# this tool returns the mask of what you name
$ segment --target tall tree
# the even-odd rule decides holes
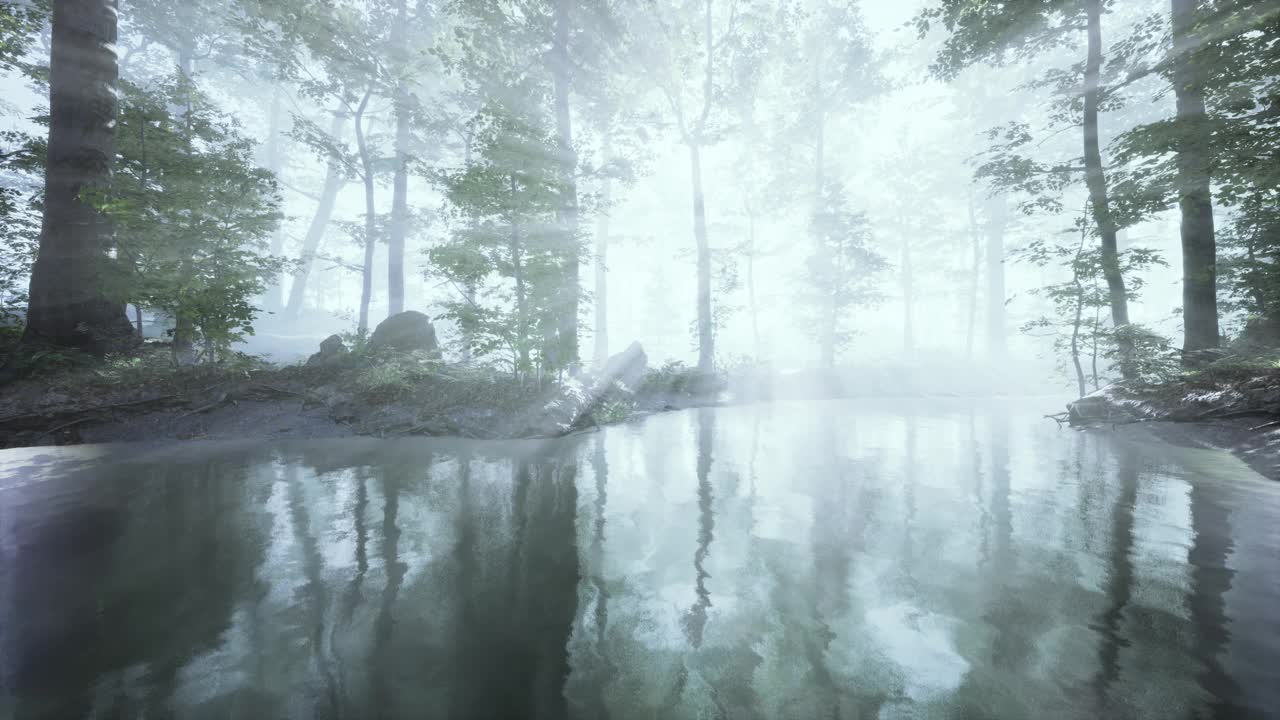
[[[388,231],[388,315],[394,315],[403,311],[405,302],[405,244],[408,227],[408,184],[410,153],[410,97],[407,78],[401,77],[395,80],[393,111],[395,127],[394,149],[395,163],[391,216]],[[391,52],[407,55],[407,32],[409,20],[407,0],[395,0],[395,11],[391,33]]]
[[[705,372],[715,369],[715,340],[712,289],[712,250],[707,227],[707,213],[703,171],[703,149],[718,142],[728,132],[725,120],[720,117],[726,108],[726,100],[750,91],[758,80],[762,65],[757,56],[764,46],[763,37],[780,26],[767,5],[749,0],[734,0],[719,4],[712,0],[697,2],[669,2],[654,6],[650,26],[641,30],[654,38],[648,63],[653,69],[654,81],[663,95],[680,140],[687,147],[690,171],[693,228],[696,250],[696,325],[698,345],[698,368]]]
[[[346,114],[336,110],[332,115],[329,131],[325,134],[314,133],[310,135],[310,145],[318,150],[326,165],[325,178],[317,200],[316,208],[304,237],[297,268],[294,273],[284,314],[286,319],[295,320],[299,317],[304,303],[307,284],[318,252],[330,225],[338,196],[348,179],[348,165],[345,150],[340,141],[346,121]],[[303,124],[303,130],[311,126]]]
[[[53,6],[49,84],[49,133],[44,208],[39,250],[31,275],[26,339],[102,353],[120,346],[122,340],[133,336],[123,305],[104,294],[104,273],[111,230],[103,215],[81,197],[83,192],[109,180],[115,131],[117,64],[114,46],[117,36],[117,4],[115,0],[55,0]]]
[[[1102,0],[1084,0],[1086,18],[1087,54],[1084,75],[1083,115],[1085,179],[1090,198],[1090,206],[1100,240],[1102,268],[1108,288],[1113,326],[1119,330],[1129,324],[1127,294],[1118,258],[1117,235],[1118,227],[1112,212],[1106,177],[1101,154],[1098,121],[1102,97],[1101,76],[1103,57],[1101,22],[1102,18]],[[1133,374],[1130,369],[1123,372],[1127,379]]]
[[[1084,64],[1066,72],[1052,71],[1041,84],[1058,86],[1059,90],[1076,93],[1066,101],[1072,107],[1078,97],[1082,105],[1079,121],[1083,142],[1083,173],[1090,200],[1090,209],[1099,242],[1103,272],[1106,281],[1112,321],[1121,350],[1121,363],[1125,378],[1135,375],[1127,360],[1131,353],[1128,340],[1129,298],[1119,260],[1116,238],[1119,226],[1112,204],[1099,136],[1099,114],[1109,95],[1103,85],[1104,48],[1102,30],[1104,0],[1048,0],[1011,5],[975,4],[962,0],[939,0],[916,18],[922,34],[939,21],[949,33],[931,71],[940,78],[952,80],[966,67],[983,62],[997,65],[1031,57],[1064,46],[1072,46],[1083,32],[1085,43]]]
[[[1181,215],[1180,231],[1183,262],[1183,296],[1184,352],[1218,347],[1219,343],[1216,270],[1217,263],[1212,194],[1210,183],[1211,153],[1203,74],[1195,51],[1201,42],[1196,29],[1199,0],[1171,0],[1172,52],[1172,80],[1175,93],[1179,130],[1177,134],[1177,193]]]

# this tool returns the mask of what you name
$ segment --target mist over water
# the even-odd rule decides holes
[[[1265,717],[1280,705],[1280,585],[1274,577],[1280,490],[1225,455],[1057,430],[1032,402],[935,400],[893,403],[831,401],[692,410],[551,442],[481,443],[447,440],[378,440],[7,451],[0,461],[0,718],[142,717],[757,718],[879,717],[1090,718]]]

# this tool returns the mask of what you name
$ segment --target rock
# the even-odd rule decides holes
[[[376,327],[369,341],[369,347],[373,350],[394,350],[402,352],[424,351],[434,358],[441,357],[435,330],[429,318],[422,313],[415,311],[406,311],[387,318]]]
[[[340,336],[335,334],[330,336],[321,342],[319,351],[311,356],[307,362],[307,366],[315,366],[331,364],[346,357],[349,352]]]
[[[598,392],[608,389],[617,388],[619,384],[624,391],[634,393],[639,386],[648,368],[647,355],[641,345],[637,342],[633,342],[623,351],[610,357],[607,361],[597,377],[595,385]]]
[[[1103,390],[1079,399],[1067,405],[1070,424],[1074,426],[1107,423],[1122,423],[1133,422],[1143,418],[1137,411],[1138,405],[1119,400]]]

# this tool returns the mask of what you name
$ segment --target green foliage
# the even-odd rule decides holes
[[[0,71],[19,69],[30,70],[23,61],[32,43],[38,35],[50,13],[49,0],[30,0],[24,1],[6,0],[0,3]]]
[[[431,272],[449,281],[458,291],[458,298],[445,303],[445,317],[457,323],[464,344],[473,356],[497,362],[518,377],[561,369],[565,362],[557,321],[563,311],[566,261],[581,251],[579,241],[557,224],[556,213],[567,190],[559,165],[555,138],[536,115],[524,114],[490,103],[473,118],[475,161],[467,168],[442,172],[438,178],[448,201],[455,227],[447,241],[429,251]]]
[[[122,82],[114,174],[109,186],[95,189],[89,196],[113,222],[118,260],[109,288],[116,297],[191,323],[203,340],[209,360],[213,360],[233,342],[252,332],[258,309],[251,302],[283,268],[283,262],[266,254],[267,241],[281,219],[275,177],[253,163],[253,143],[183,76],[165,78],[150,89]]]
[[[0,180],[3,184],[0,188],[0,342],[14,341],[21,334],[27,299],[28,278],[38,247],[41,219],[37,201],[41,194],[39,183],[44,160],[44,143],[21,132],[0,131]]]
[[[964,68],[979,62],[1001,65],[1024,61],[1040,53],[1070,42],[1074,32],[1083,28],[1081,0],[1022,0],[1006,3],[968,0],[937,0],[915,17],[916,28],[922,37],[939,24],[949,32],[931,70],[936,76],[948,80],[954,79]]]
[[[883,298],[876,288],[880,275],[889,267],[886,259],[873,247],[870,224],[865,214],[850,209],[844,185],[831,181],[824,190],[821,204],[811,217],[810,228],[813,250],[806,259],[803,274],[802,298],[808,311],[804,319],[805,328],[816,338],[823,349],[824,362],[831,364],[837,351],[848,346],[857,331],[853,326],[855,308],[874,305]]]
[[[1171,351],[1168,340],[1149,330],[1135,325],[1116,328],[1110,326],[1106,317],[1110,299],[1103,273],[1103,260],[1100,248],[1091,242],[1090,221],[1078,217],[1072,241],[1061,238],[1035,240],[1013,253],[1014,259],[1039,267],[1061,267],[1070,274],[1068,279],[1038,288],[1034,293],[1050,301],[1053,312],[1023,323],[1022,332],[1052,338],[1055,350],[1063,365],[1073,369],[1079,393],[1083,396],[1091,385],[1095,389],[1108,382],[1111,373],[1119,372],[1123,360],[1137,377],[1152,378],[1166,373]],[[1119,254],[1120,269],[1128,281],[1127,290],[1133,298],[1143,286],[1143,272],[1164,262],[1156,252],[1143,248],[1131,248]],[[1122,347],[1130,355],[1120,356]]]
[[[721,376],[703,371],[695,367],[691,367],[680,361],[669,361],[660,368],[650,369],[645,375],[636,394],[639,397],[668,395],[683,396],[697,396],[722,391],[724,382]]]

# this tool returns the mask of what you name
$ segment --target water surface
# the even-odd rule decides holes
[[[689,411],[554,442],[486,443],[428,440],[94,447],[0,452],[0,718],[1131,718],[1270,717],[1280,708],[1280,490],[1229,456],[1056,429],[1037,404],[842,401]]]

